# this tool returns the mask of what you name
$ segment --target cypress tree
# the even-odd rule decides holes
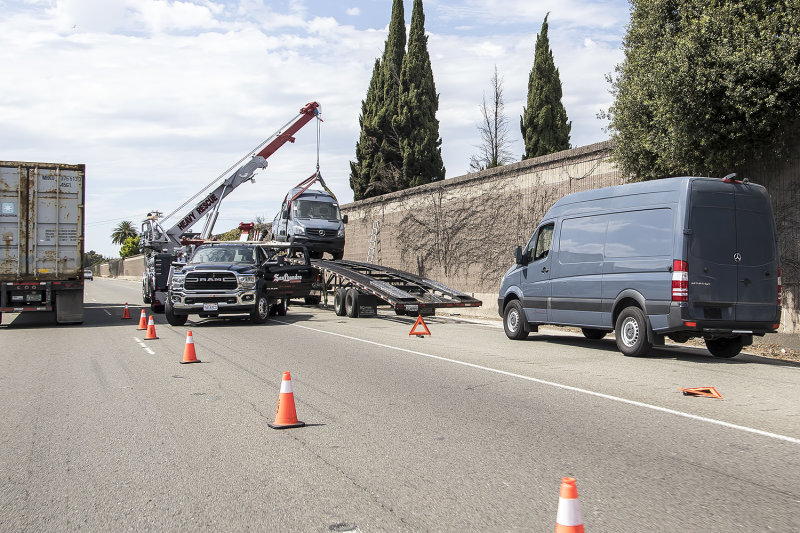
[[[520,121],[521,132],[525,143],[525,152],[522,159],[527,159],[555,152],[569,148],[571,124],[567,119],[566,111],[562,103],[562,88],[558,70],[555,66],[552,52],[549,45],[547,14],[543,22],[540,33],[536,39],[534,64],[529,77],[527,103]]]
[[[382,80],[380,59],[376,59],[366,97],[362,102],[361,114],[359,120],[361,130],[360,137],[356,145],[356,161],[350,161],[350,186],[354,193],[354,200],[359,200],[365,198],[365,193],[370,181],[370,177],[379,145],[376,124],[377,107],[380,99],[382,99],[383,91],[380,84]]]
[[[376,139],[378,150],[372,166],[369,170],[370,176],[369,184],[365,191],[365,197],[373,196],[399,189],[398,184],[402,166],[402,159],[400,153],[399,139],[393,123],[398,112],[400,75],[405,54],[406,38],[403,0],[393,0],[389,32],[381,62],[380,97],[377,102],[377,111],[375,119],[375,126],[378,137]]]
[[[398,114],[394,124],[399,137],[402,162],[401,189],[444,179],[445,173],[441,153],[441,139],[439,135],[439,123],[435,116],[438,109],[438,96],[436,92],[424,27],[424,16],[422,0],[414,0],[408,45],[408,51],[403,61],[401,70]]]

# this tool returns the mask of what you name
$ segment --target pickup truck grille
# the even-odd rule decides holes
[[[204,290],[211,291],[234,290],[237,288],[237,280],[235,274],[227,272],[204,272],[191,272],[186,275],[184,286],[186,290]]]

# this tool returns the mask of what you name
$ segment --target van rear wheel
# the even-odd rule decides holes
[[[606,336],[607,332],[603,330],[596,329],[590,328],[582,328],[581,330],[584,337],[588,339],[595,340],[603,339]]]
[[[633,357],[645,355],[652,347],[647,338],[647,323],[646,318],[642,310],[637,307],[626,307],[617,318],[615,330],[616,343],[619,349],[624,355]]]
[[[504,318],[504,329],[508,338],[514,340],[522,340],[528,337],[529,331],[526,325],[525,315],[522,306],[518,300],[513,300],[505,307]]]
[[[708,350],[713,356],[723,358],[730,358],[734,357],[740,353],[744,345],[742,336],[731,338],[705,339],[705,343]]]

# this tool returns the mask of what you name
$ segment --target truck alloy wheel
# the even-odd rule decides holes
[[[252,323],[261,324],[266,322],[270,314],[270,307],[268,299],[266,295],[261,294],[257,298],[253,311],[250,316]]]

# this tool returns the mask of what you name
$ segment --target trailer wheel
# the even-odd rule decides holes
[[[261,294],[257,298],[253,311],[250,314],[250,319],[253,324],[262,324],[266,322],[270,314],[270,307],[267,295]]]
[[[345,316],[346,314],[345,302],[347,290],[340,287],[335,290],[334,295],[334,311],[337,316]]]
[[[647,321],[642,309],[632,306],[624,309],[617,318],[615,330],[616,342],[619,350],[626,356],[641,356],[646,354],[652,347],[647,338]]]
[[[529,331],[526,325],[526,320],[524,311],[519,301],[515,299],[509,302],[505,309],[504,316],[504,329],[508,338],[514,340],[522,340],[528,337]]]
[[[358,302],[358,298],[359,294],[357,289],[352,288],[347,291],[345,301],[345,307],[347,316],[353,318],[357,318],[359,315]]]

